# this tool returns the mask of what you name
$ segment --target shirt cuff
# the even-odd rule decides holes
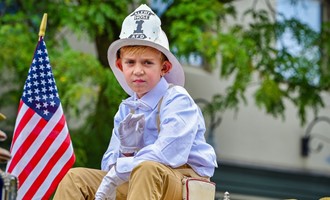
[[[121,157],[117,159],[116,170],[119,173],[124,173],[131,172],[133,168],[133,161],[134,157],[133,156],[131,157]]]

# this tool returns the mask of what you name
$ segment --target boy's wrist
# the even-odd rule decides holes
[[[134,156],[135,153],[121,153],[122,155],[126,157],[130,157]]]

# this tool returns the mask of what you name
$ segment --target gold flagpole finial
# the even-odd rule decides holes
[[[45,34],[47,22],[47,13],[44,13],[41,24],[40,23],[39,37],[41,37],[42,35],[42,38]]]
[[[2,120],[6,119],[6,116],[1,113],[0,114],[0,120]]]

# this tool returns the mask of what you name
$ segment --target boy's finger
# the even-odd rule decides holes
[[[2,148],[0,148],[0,162],[5,162],[11,159],[11,157],[10,152]]]
[[[3,141],[7,139],[7,138],[6,134],[2,131],[0,129],[0,141]]]

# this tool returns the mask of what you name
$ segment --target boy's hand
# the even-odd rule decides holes
[[[143,138],[145,122],[144,114],[135,114],[129,113],[126,117],[119,125],[118,131],[119,135],[120,142],[121,144],[120,149],[122,153],[133,153],[139,149],[143,147]]]

